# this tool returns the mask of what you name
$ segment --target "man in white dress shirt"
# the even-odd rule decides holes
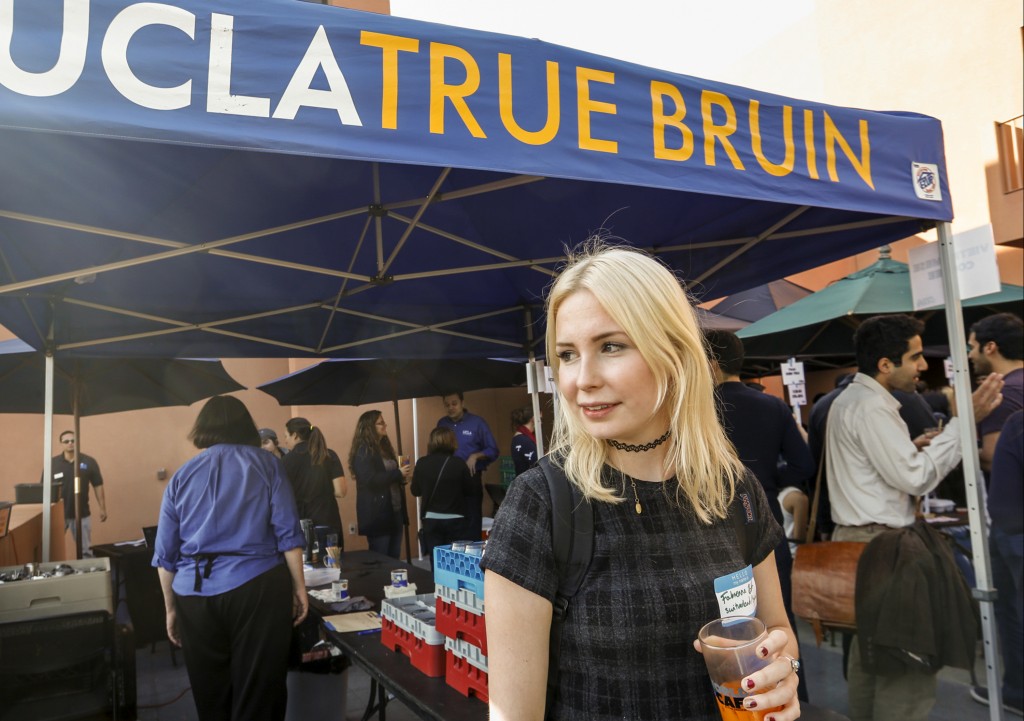
[[[904,314],[872,317],[859,326],[854,337],[859,373],[833,404],[828,417],[826,439],[826,463],[835,541],[868,541],[885,530],[911,525],[915,519],[915,498],[932,490],[960,462],[959,420],[954,417],[939,434],[910,439],[907,426],[899,414],[900,405],[891,390],[913,391],[921,373],[927,369],[920,335],[925,324]],[[935,675],[912,672],[895,676],[872,675],[862,669],[856,637],[851,648],[848,676],[851,720],[860,721],[887,719],[925,721],[935,700]],[[1002,376],[993,373],[974,394],[975,413],[985,415],[1001,401]]]

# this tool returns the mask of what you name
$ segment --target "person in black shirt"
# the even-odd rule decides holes
[[[511,456],[513,460],[516,477],[538,463],[537,450],[533,410],[532,406],[524,406],[511,411],[511,422],[514,433],[511,443]]]
[[[717,382],[716,403],[719,418],[742,463],[754,473],[764,490],[773,514],[779,523],[784,522],[778,492],[789,486],[805,491],[815,468],[814,461],[788,406],[779,398],[752,388],[739,380],[744,358],[743,342],[734,334],[723,330],[707,330],[705,334]],[[775,547],[775,558],[786,612],[792,626],[796,628],[791,602],[791,586],[792,558],[788,542],[784,539]],[[808,700],[806,684],[803,680],[798,689],[801,700]]]
[[[338,534],[339,546],[343,546],[342,524],[337,499],[343,499],[347,494],[347,484],[341,460],[334,451],[328,448],[323,434],[305,418],[297,417],[287,421],[284,443],[291,450],[282,458],[285,470],[293,489],[300,519],[311,519],[314,526],[328,526]]]
[[[79,452],[78,457],[80,485],[79,504],[81,511],[82,541],[81,546],[83,559],[93,557],[91,549],[91,518],[89,500],[89,485],[94,488],[101,523],[106,522],[107,516],[103,479],[96,459]],[[52,459],[51,466],[52,481],[61,483],[61,494],[64,500],[65,530],[69,530],[77,541],[75,498],[74,490],[75,434],[71,431],[63,431],[59,438],[64,452]]]
[[[694,642],[702,625],[723,615],[756,615],[769,629],[756,650],[767,666],[741,679],[744,708],[768,709],[780,721],[799,716],[797,646],[783,604],[773,550],[784,537],[761,488],[738,458],[716,416],[711,368],[692,306],[678,278],[654,257],[596,239],[574,254],[546,295],[547,355],[556,379],[558,399],[549,457],[593,513],[592,560],[551,641],[552,621],[561,578],[552,532],[565,520],[566,508],[554,508],[543,469],[530,469],[512,483],[498,512],[482,559],[487,616],[490,719],[549,718],[568,721],[719,719],[716,696],[711,692],[707,670]],[[744,525],[743,543],[731,518]]]
[[[454,455],[457,445],[453,430],[443,427],[436,427],[431,432],[428,444],[428,454],[418,460],[414,470],[410,489],[413,495],[424,498],[420,510],[422,552],[427,556],[432,568],[433,547],[448,544],[467,537],[464,512],[467,501],[474,494],[474,479],[464,461]]]

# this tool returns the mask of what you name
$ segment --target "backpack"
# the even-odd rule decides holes
[[[552,502],[552,547],[559,583],[554,601],[549,643],[549,658],[545,717],[550,717],[557,688],[558,662],[560,651],[560,631],[568,612],[570,601],[580,589],[591,564],[594,546],[594,518],[592,506],[568,479],[563,470],[552,463],[549,456],[539,459],[538,464],[544,475]],[[744,561],[749,565],[756,545],[756,528],[752,500],[744,485],[750,477],[738,484],[736,495],[730,509],[730,516]]]

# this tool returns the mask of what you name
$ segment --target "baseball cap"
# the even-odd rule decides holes
[[[271,439],[277,442],[278,438],[276,432],[272,429],[268,428],[262,428],[258,430],[261,442]]]

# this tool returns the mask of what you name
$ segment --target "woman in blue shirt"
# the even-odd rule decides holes
[[[216,396],[205,403],[188,437],[201,452],[181,466],[170,480],[161,505],[153,563],[157,567],[165,603],[168,639],[183,650],[199,720],[284,720],[287,700],[286,680],[291,628],[305,618],[308,608],[302,568],[302,551],[305,545],[290,485],[278,460],[261,449],[259,433],[246,407],[234,397]]]

